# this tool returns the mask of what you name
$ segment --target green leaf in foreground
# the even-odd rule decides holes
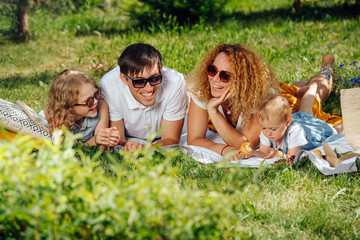
[[[40,147],[26,137],[17,139],[14,143],[0,142],[0,236],[15,238],[52,238],[56,239],[97,237],[102,238],[129,238],[133,239],[154,238],[181,239],[220,239],[235,235],[245,237],[243,226],[236,224],[238,217],[234,210],[235,206],[231,194],[225,194],[214,187],[203,189],[194,185],[187,187],[181,179],[181,170],[175,160],[181,152],[171,150],[163,151],[148,145],[143,149],[130,154],[120,152],[122,159],[110,164],[114,174],[107,174],[99,165],[99,158],[102,153],[96,153],[92,159],[78,149],[73,149],[72,143],[75,137],[71,134],[65,133],[65,139],[61,144],[60,133],[55,137],[55,145],[45,141]],[[241,176],[234,170],[228,171],[227,178],[234,182],[232,192],[239,194],[242,187],[236,187],[236,181],[241,181]],[[246,178],[252,177],[247,173]]]

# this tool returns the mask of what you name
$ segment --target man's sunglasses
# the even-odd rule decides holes
[[[220,71],[219,73],[219,77],[222,82],[227,83],[230,81],[231,77],[231,73],[227,71]],[[207,64],[207,72],[209,76],[214,77],[217,75],[218,71],[217,67],[215,65],[211,64]]]
[[[161,83],[162,81],[162,74],[150,77],[151,78],[143,79],[139,79],[135,80],[129,77],[128,75],[124,74],[127,79],[132,81],[133,87],[136,88],[142,88],[146,86],[147,82],[149,82],[151,86],[155,86]]]
[[[95,101],[95,99],[98,100],[100,99],[101,95],[100,89],[98,89],[94,94],[94,96],[87,99],[85,103],[83,104],[74,104],[74,106],[86,106],[90,108],[91,107],[92,107]]]

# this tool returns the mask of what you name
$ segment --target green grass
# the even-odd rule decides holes
[[[127,24],[127,17],[122,11],[116,11],[105,13],[99,10],[56,16],[47,13],[43,11],[37,11],[30,15],[30,25],[34,38],[31,42],[20,44],[13,44],[7,40],[1,47],[0,62],[0,83],[5,82],[9,79],[17,78],[20,73],[26,76],[33,76],[37,74],[48,74],[52,76],[66,68],[75,68],[85,71],[99,80],[104,73],[115,66],[119,55],[126,46],[132,43],[142,41],[152,44],[164,55],[164,65],[175,69],[187,75],[204,54],[217,44],[227,42],[234,42],[246,45],[258,52],[272,67],[280,80],[288,82],[307,79],[312,75],[319,71],[322,55],[326,53],[334,54],[336,58],[336,63],[349,63],[359,58],[360,54],[358,38],[360,17],[352,12],[352,8],[337,10],[336,6],[326,9],[304,5],[304,15],[298,16],[292,12],[291,1],[268,2],[240,3],[233,2],[227,8],[230,13],[222,20],[218,19],[212,23],[202,23],[191,26],[180,27],[170,30],[166,27],[160,27],[151,31],[132,29],[131,25]],[[22,88],[18,94],[12,96],[9,100],[23,99],[28,93],[28,88]],[[36,108],[44,107],[47,98],[43,95],[42,100]],[[48,83],[53,79],[51,77],[44,82]],[[311,16],[310,12],[319,12]],[[348,15],[342,14],[346,10]]]
[[[298,15],[291,9],[292,1],[231,1],[225,8],[228,14],[222,19],[215,19],[210,23],[200,23],[189,26],[171,28],[167,26],[150,27],[148,31],[132,28],[131,21],[119,8],[106,13],[100,10],[85,10],[75,14],[60,15],[50,14],[42,10],[32,11],[30,15],[30,27],[34,38],[30,42],[22,43],[15,42],[7,35],[0,35],[0,97],[14,103],[18,98],[39,112],[47,103],[47,92],[54,77],[65,68],[75,68],[86,72],[99,81],[104,73],[116,66],[119,55],[125,47],[132,43],[143,41],[153,45],[162,53],[165,66],[178,70],[186,76],[206,52],[219,43],[241,43],[253,49],[267,61],[282,81],[291,82],[307,79],[319,70],[323,53],[330,53],[335,56],[337,65],[342,63],[347,64],[360,59],[360,46],[359,42],[360,28],[359,6],[338,5],[337,1],[318,1],[303,4],[302,12]],[[227,215],[219,217],[231,219],[232,229],[222,230],[225,238],[247,237],[257,239],[358,239],[360,226],[359,217],[360,178],[358,173],[326,177],[309,163],[298,169],[280,167],[255,170],[233,168],[229,169],[201,164],[184,155],[180,155],[170,163],[177,173],[169,176],[179,185],[180,190],[175,192],[174,196],[191,196],[191,192],[201,199],[206,199],[209,193],[216,193],[217,202],[224,198],[224,203],[219,204]],[[122,161],[124,155],[106,152],[95,160],[110,178],[116,177],[116,168],[132,168]],[[341,114],[339,96],[335,91],[323,106],[329,112]],[[93,156],[98,150],[94,148],[85,148],[85,155]],[[187,200],[179,197],[180,207],[188,204]],[[160,163],[165,160],[159,155],[152,157]],[[0,34],[7,32],[11,24],[7,22],[4,30]],[[360,77],[356,72],[351,72],[347,77]],[[127,180],[138,175],[130,171]],[[215,214],[222,211],[217,208],[211,213]]]

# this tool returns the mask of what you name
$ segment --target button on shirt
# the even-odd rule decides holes
[[[103,76],[100,82],[100,85],[103,97],[109,106],[110,118],[111,121],[118,121],[124,118],[125,133],[126,137],[131,137],[143,139],[149,138],[148,129],[149,126],[151,134],[159,130],[161,126],[162,119],[169,121],[176,121],[185,118],[187,103],[187,97],[185,85],[185,80],[182,74],[172,69],[166,68],[162,69],[163,80],[161,84],[154,104],[150,106],[145,106],[138,102],[132,95],[128,86],[121,81],[120,76],[120,67],[118,66]],[[157,138],[161,138],[161,133],[158,133]]]

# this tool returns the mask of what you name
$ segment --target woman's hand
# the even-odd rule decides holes
[[[252,151],[252,153],[248,155],[244,155],[244,159],[249,159],[247,158],[254,157],[263,158],[268,154],[266,153],[265,153],[259,150],[254,150],[256,151]]]
[[[245,154],[240,151],[239,150],[239,154],[242,158],[247,159],[251,157],[259,157],[258,151],[252,151],[252,153],[248,155]]]
[[[230,90],[230,88],[227,88],[222,95],[218,98],[214,98],[210,99],[210,100],[207,104],[207,108],[209,112],[212,111],[217,111],[218,107],[228,99],[231,97],[232,93]]]
[[[226,156],[227,154],[231,153],[234,154],[230,157],[226,159],[229,161],[235,161],[240,159],[241,158],[241,154],[239,154],[239,152],[238,148],[230,146],[228,146],[223,150],[222,155],[222,156]]]

